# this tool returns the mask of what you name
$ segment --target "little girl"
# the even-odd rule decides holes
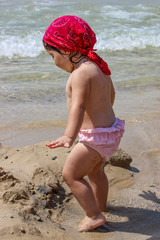
[[[69,115],[67,125],[63,136],[45,145],[52,149],[59,147],[63,147],[70,148],[78,135],[79,141],[72,150],[68,156],[63,169],[62,175],[77,200],[86,213],[86,217],[81,222],[79,226],[79,231],[88,231],[104,224],[106,220],[102,212],[106,210],[106,206],[108,191],[108,181],[103,169],[105,163],[117,149],[124,131],[124,121],[116,118],[112,106],[114,102],[115,94],[113,85],[110,77],[111,73],[106,62],[94,52],[93,48],[96,41],[96,35],[85,21],[76,16],[67,15],[60,17],[53,21],[47,29],[43,38],[44,47],[54,60],[55,64],[60,68],[71,73],[66,85],[67,102]],[[89,182],[84,179],[84,176],[88,176]]]

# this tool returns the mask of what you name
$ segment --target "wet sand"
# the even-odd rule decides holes
[[[0,146],[0,186],[1,190],[0,197],[0,238],[4,240],[14,239],[35,240],[44,239],[49,240],[54,239],[58,240],[62,239],[71,240],[91,239],[95,240],[104,239],[126,240],[131,239],[143,240],[150,239],[155,240],[160,238],[160,232],[159,228],[160,218],[160,133],[160,111],[159,106],[160,100],[159,96],[160,90],[159,84],[151,88],[150,87],[134,89],[125,95],[118,91],[117,98],[123,107],[117,102],[115,107],[118,117],[126,119],[126,131],[120,147],[130,155],[133,159],[130,169],[112,166],[107,163],[105,170],[108,177],[110,186],[108,204],[108,212],[104,213],[107,220],[107,224],[114,230],[108,233],[105,227],[95,232],[79,233],[77,231],[78,224],[84,216],[84,212],[80,207],[63,180],[61,174],[65,159],[69,153],[67,149],[59,149],[51,150],[45,147],[45,142],[33,143],[25,147],[11,146],[7,146],[7,141]],[[21,137],[24,137],[27,131],[24,131]],[[137,103],[132,101],[138,97]],[[41,128],[33,129],[38,132]],[[127,106],[125,103],[127,97]],[[49,137],[45,136],[47,141]]]

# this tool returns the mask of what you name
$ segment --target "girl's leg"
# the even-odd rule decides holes
[[[92,189],[90,185],[87,181],[82,178],[89,173],[92,168],[98,164],[101,160],[100,154],[95,151],[95,150],[90,148],[86,146],[81,143],[78,143],[73,149],[69,155],[67,159],[63,170],[62,175],[64,179],[70,188],[72,192],[86,213],[87,216],[84,219],[81,223],[79,230],[80,231],[85,231],[93,229],[105,223],[106,219],[105,218],[102,214],[98,206]]]
[[[95,196],[95,198],[99,207],[102,212],[105,211],[107,211],[106,202],[107,204],[108,190],[108,180],[106,175],[103,170],[104,162],[100,162],[88,173],[88,177],[92,188]]]

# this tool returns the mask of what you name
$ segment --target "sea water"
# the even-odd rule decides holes
[[[112,79],[116,89],[118,96],[125,96],[130,95],[134,88],[141,86],[150,86],[150,96],[154,90],[154,86],[160,82],[160,19],[160,0],[132,0],[128,1],[124,0],[76,0],[60,1],[50,0],[0,0],[0,96],[0,141],[2,142],[14,136],[15,132],[29,127],[35,130],[35,126],[43,126],[47,127],[51,125],[59,126],[59,121],[63,123],[67,118],[65,87],[69,74],[55,66],[53,61],[43,48],[42,38],[46,29],[53,20],[60,16],[69,14],[79,16],[88,22],[96,34],[97,38],[97,42],[95,46],[99,55],[107,62],[112,73]],[[131,102],[127,101],[122,108],[126,109],[130,109]],[[138,105],[139,101],[136,96],[132,101]],[[143,93],[144,87],[140,92]]]

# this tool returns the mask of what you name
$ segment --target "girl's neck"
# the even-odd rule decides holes
[[[88,61],[88,57],[86,56],[82,56],[81,60],[77,63],[74,63],[73,65],[73,69],[74,67],[73,71],[80,67],[81,64]]]

